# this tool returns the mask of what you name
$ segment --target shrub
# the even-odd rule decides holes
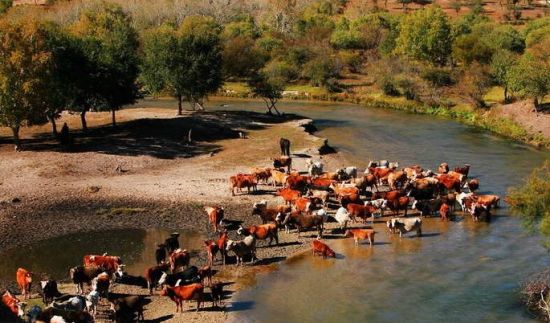
[[[379,80],[379,86],[382,91],[385,95],[392,96],[398,96],[401,94],[400,93],[397,86],[395,81],[392,77],[388,76],[385,76]]]
[[[432,85],[435,86],[440,87],[453,85],[455,82],[452,77],[450,72],[440,69],[427,69],[422,73],[421,77]]]

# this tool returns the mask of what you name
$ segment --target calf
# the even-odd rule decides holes
[[[393,218],[387,221],[387,226],[390,232],[394,233],[399,232],[399,236],[402,237],[402,234],[407,232],[416,231],[418,237],[422,236],[422,219],[418,217],[412,218]]]
[[[224,208],[222,207],[215,207],[208,206],[204,207],[204,209],[207,214],[210,223],[213,227],[215,232],[219,232],[218,231],[219,226],[224,218]]]
[[[355,241],[355,244],[358,245],[358,241],[360,240],[364,240],[368,239],[370,246],[372,247],[374,243],[374,236],[376,232],[372,229],[347,229],[345,233],[345,237],[353,237]]]
[[[281,196],[285,202],[286,204],[290,205],[294,200],[298,199],[302,195],[300,191],[289,189],[291,188],[283,188],[285,189],[281,189],[277,190],[277,195]]]
[[[241,264],[243,266],[243,257],[250,255],[251,257],[251,263],[253,263],[256,258],[256,241],[255,237],[251,235],[246,237],[242,241],[237,241],[229,240],[227,244],[226,250],[234,252],[237,258],[237,265]]]
[[[90,285],[93,279],[106,270],[102,267],[92,266],[78,266],[70,269],[69,271],[69,275],[71,279],[76,286],[76,293],[81,295],[84,291],[83,288],[84,283]]]
[[[58,290],[57,282],[55,280],[49,279],[46,281],[41,281],[40,284],[41,282],[42,295],[44,304],[48,305],[50,303],[54,300],[54,298],[61,296],[61,294]]]
[[[151,267],[145,270],[145,278],[147,281],[147,286],[149,290],[150,294],[153,294],[153,290],[157,285],[158,287],[158,282],[164,273],[164,272],[168,270],[170,266],[169,265],[168,263],[163,263],[163,264]]]
[[[176,249],[169,257],[170,267],[172,272],[176,272],[178,269],[184,267],[182,266],[188,267],[190,262],[190,253],[185,249]]]
[[[20,289],[24,299],[30,299],[31,294],[32,274],[32,273],[23,268],[18,268],[16,274],[16,281]]]
[[[251,190],[254,191],[257,189],[257,180],[255,176],[250,174],[238,174],[230,177],[230,189],[233,197],[234,195],[235,197],[235,190],[237,190],[237,192],[242,192],[242,188],[247,188],[247,193],[250,194]]]
[[[347,223],[352,220],[352,219],[349,213],[346,208],[342,207],[340,207],[334,216],[335,220],[339,223],[340,227],[341,230],[345,230],[347,226]]]
[[[448,221],[450,217],[450,208],[448,204],[447,203],[443,203],[440,208],[439,211],[441,220],[444,221]]]
[[[218,307],[222,304],[223,292],[223,283],[217,282],[212,284],[211,284],[210,288],[211,290],[212,306],[214,307]]]
[[[200,280],[199,271],[196,266],[192,266],[184,270],[184,271],[172,274],[167,274],[169,273],[164,272],[158,282],[158,285],[167,285],[172,287],[177,286],[187,285],[201,281]]]
[[[176,314],[180,309],[183,313],[183,301],[196,300],[197,302],[197,310],[198,312],[203,301],[204,287],[201,283],[196,283],[187,286],[169,287],[165,286],[161,293],[161,296],[167,296],[176,303]]]
[[[276,223],[267,223],[269,224],[257,225],[253,225],[247,228],[240,227],[237,231],[238,234],[247,236],[252,235],[258,240],[265,240],[269,237],[269,244],[270,246],[274,239],[277,246],[278,244],[278,229]]]
[[[319,255],[326,259],[327,257],[331,257],[335,258],[336,256],[334,251],[327,245],[319,240],[313,240],[312,243],[312,252],[313,256]]]
[[[144,321],[144,310],[145,300],[143,296],[139,295],[131,295],[129,296],[119,297],[108,300],[112,303],[112,308],[114,311],[114,318],[115,322],[120,323],[139,321]],[[137,312],[137,318],[135,317]]]
[[[212,271],[212,267],[208,265],[201,267],[198,271],[198,275],[200,279],[200,282],[204,284],[205,279],[206,280],[208,284],[208,286],[211,286],[212,284],[212,275],[213,275]]]

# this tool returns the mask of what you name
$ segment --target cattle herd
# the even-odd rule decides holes
[[[209,288],[213,307],[220,307],[223,291],[223,283],[212,279],[214,265],[219,255],[224,266],[230,252],[235,255],[237,267],[248,261],[252,264],[257,260],[256,244],[261,239],[269,246],[279,244],[279,230],[283,228],[288,235],[295,228],[298,238],[303,231],[313,230],[318,236],[311,243],[313,256],[335,257],[335,252],[322,240],[326,222],[336,222],[336,227],[332,232],[355,240],[356,245],[362,240],[368,240],[370,247],[374,246],[375,230],[370,226],[347,228],[351,223],[374,224],[375,218],[388,217],[386,224],[390,233],[402,235],[414,231],[417,237],[422,237],[422,218],[439,215],[442,221],[450,221],[458,211],[471,215],[474,221],[490,221],[492,208],[498,207],[499,197],[495,195],[478,195],[479,181],[469,177],[470,165],[459,166],[450,171],[448,163],[441,163],[436,172],[414,165],[400,169],[398,162],[378,161],[369,163],[363,173],[353,166],[338,169],[333,172],[325,172],[322,160],[306,160],[307,170],[301,173],[293,169],[289,140],[280,139],[282,157],[274,158],[272,168],[253,168],[249,174],[239,173],[229,178],[231,194],[254,193],[259,185],[276,188],[274,192],[281,200],[280,204],[270,205],[267,200],[256,201],[252,206],[252,215],[258,218],[258,224],[247,227],[240,226],[235,234],[243,238],[229,239],[224,208],[219,206],[205,206],[204,210],[217,239],[203,241],[207,255],[207,263],[200,267],[190,266],[191,256],[187,250],[180,248],[177,232],[173,234],[157,246],[155,253],[156,263],[146,270],[143,276],[133,276],[126,273],[120,257],[105,255],[84,255],[82,264],[69,270],[69,277],[75,285],[75,294],[60,294],[56,281],[49,279],[41,282],[41,292],[45,308],[34,306],[24,312],[25,302],[31,295],[32,272],[20,267],[16,273],[16,280],[21,290],[22,301],[7,290],[2,296],[2,303],[17,317],[25,317],[32,322],[92,322],[97,318],[98,306],[107,307],[111,318],[119,322],[130,322],[142,320],[147,297],[140,295],[123,295],[112,292],[113,282],[146,287],[151,295],[160,289],[159,295],[169,297],[176,305],[176,312],[183,311],[183,301],[195,300],[199,311],[205,299],[205,287]],[[411,218],[407,214],[416,213]]]

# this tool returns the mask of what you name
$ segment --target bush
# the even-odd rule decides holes
[[[401,78],[397,83],[403,94],[407,100],[417,100],[418,98],[418,89],[414,81],[410,79],[406,78]]]
[[[546,321],[550,321],[550,309],[548,305],[550,302],[550,270],[546,270],[532,276],[529,280],[523,283],[521,292],[523,300],[528,310],[539,319]]]
[[[440,69],[427,69],[427,70],[423,72],[421,77],[432,85],[435,86],[440,87],[453,85],[455,82],[451,75],[451,73],[447,71]]]
[[[354,52],[350,51],[342,51],[339,55],[340,60],[343,66],[347,68],[350,72],[354,73],[358,73],[361,69],[363,62],[363,58],[361,54],[359,53]]]
[[[379,82],[379,86],[382,91],[385,95],[392,96],[398,96],[401,94],[400,93],[397,86],[395,81],[393,78],[389,76],[384,76],[386,77],[381,78]]]
[[[337,78],[339,73],[339,69],[335,61],[326,55],[322,54],[307,63],[303,67],[302,76],[310,81],[310,84],[314,86],[321,86],[326,88],[330,91],[333,87],[334,83],[333,81],[329,82],[330,78],[331,79]]]

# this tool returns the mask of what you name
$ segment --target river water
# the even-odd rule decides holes
[[[505,207],[497,211],[492,223],[474,223],[468,218],[442,224],[438,219],[426,220],[423,238],[388,236],[383,223],[376,224],[376,246],[362,245],[356,248],[350,239],[338,239],[327,241],[338,254],[337,259],[324,260],[305,254],[281,265],[278,271],[266,275],[260,274],[255,285],[237,294],[229,310],[234,311],[233,320],[240,322],[472,322],[523,322],[531,319],[524,312],[518,299],[519,282],[528,275],[549,266],[550,259],[537,237],[526,234],[517,218],[510,217]],[[400,161],[401,165],[416,164],[433,169],[443,160],[453,165],[472,164],[471,175],[481,179],[481,192],[504,195],[509,186],[516,184],[535,167],[541,165],[550,155],[536,150],[448,120],[387,110],[367,109],[349,104],[298,102],[283,102],[278,105],[283,112],[300,114],[312,118],[319,131],[315,134],[325,137],[355,165],[363,168],[369,160],[384,159]],[[42,242],[32,246],[3,251],[0,257],[11,260],[0,265],[0,278],[11,279],[15,272],[15,265],[31,268],[36,272],[48,272],[55,278],[66,278],[68,268],[80,263],[82,254],[107,252],[122,256],[130,273],[141,274],[146,266],[153,263],[154,245],[165,238],[169,232],[160,230],[123,230],[70,235]],[[207,109],[242,110],[263,110],[260,102],[218,99],[208,102]],[[191,232],[182,232],[182,243],[190,250],[200,250],[201,237]],[[175,108],[175,101],[167,100],[155,101],[145,100],[136,106]]]
[[[281,266],[277,272],[259,277],[257,285],[239,294],[235,300],[235,321],[256,322],[459,322],[523,322],[531,319],[523,310],[518,299],[519,284],[527,275],[550,266],[550,258],[537,237],[526,234],[518,219],[510,216],[505,207],[495,212],[497,216],[490,224],[473,222],[469,219],[460,219],[455,222],[443,223],[436,219],[426,221],[423,238],[388,236],[383,224],[376,224],[376,244],[372,249],[367,245],[355,246],[351,239],[341,239],[328,241],[338,254],[337,259],[323,260],[307,254]],[[395,111],[362,108],[352,105],[301,103],[280,103],[281,111],[301,114],[312,118],[319,130],[316,134],[326,138],[357,166],[364,167],[368,160],[384,159],[400,161],[402,165],[417,164],[434,170],[440,162],[447,161],[452,166],[468,163],[472,164],[471,175],[481,180],[481,192],[504,195],[509,187],[518,183],[536,167],[542,164],[550,155],[520,144],[447,120]],[[256,109],[257,103],[232,102],[223,109]],[[218,102],[211,102],[214,108]]]

